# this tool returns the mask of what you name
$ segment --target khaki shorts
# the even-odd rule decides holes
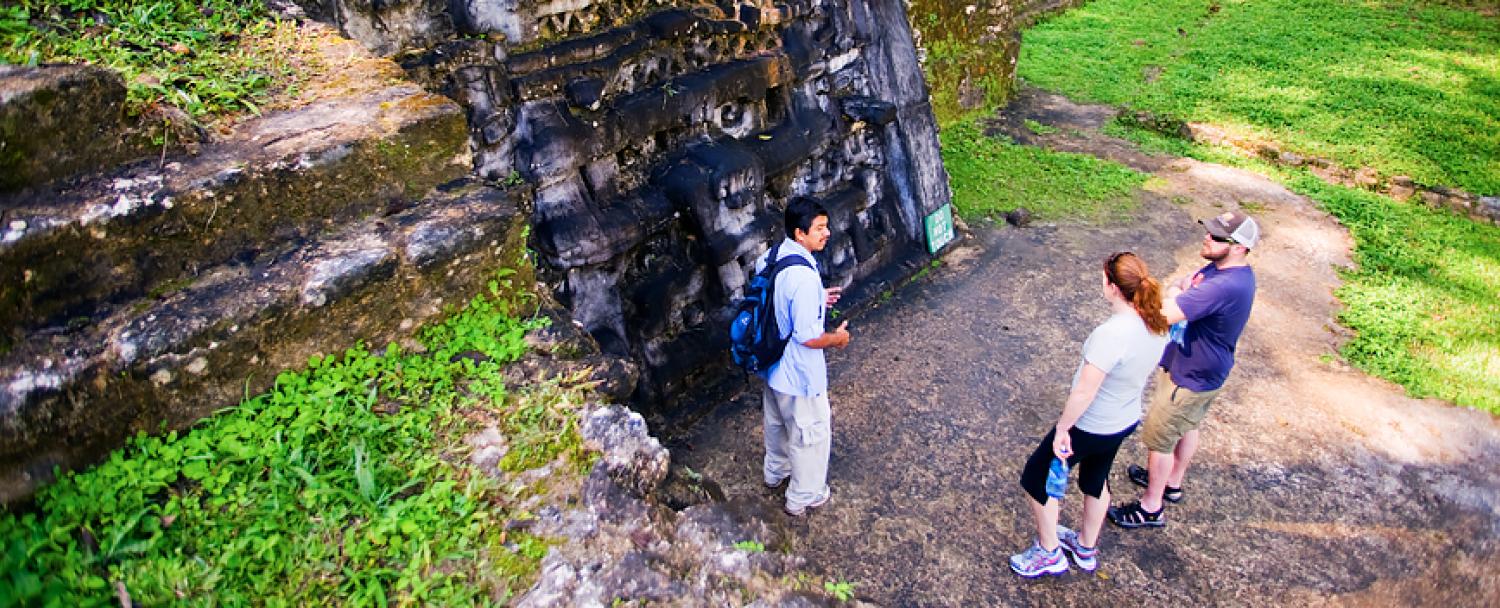
[[[1206,416],[1210,404],[1222,389],[1203,392],[1197,392],[1175,385],[1168,373],[1159,371],[1156,378],[1156,387],[1151,406],[1147,412],[1142,428],[1142,442],[1152,452],[1168,454],[1174,451],[1177,443],[1186,432],[1197,428]]]

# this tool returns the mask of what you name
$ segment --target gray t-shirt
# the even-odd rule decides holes
[[[1084,344],[1083,361],[1105,371],[1106,375],[1094,399],[1075,425],[1079,429],[1093,434],[1108,435],[1121,432],[1140,420],[1142,411],[1142,392],[1168,340],[1168,336],[1152,334],[1137,313],[1117,313],[1094,329]],[[1081,363],[1074,377],[1075,386],[1083,368]]]

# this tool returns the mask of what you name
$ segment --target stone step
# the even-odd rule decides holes
[[[40,326],[87,325],[111,313],[117,306],[152,292],[161,294],[191,280],[203,270],[234,260],[245,262],[275,254],[345,223],[386,211],[468,171],[467,131],[463,112],[454,102],[407,83],[266,115],[241,124],[229,137],[203,147],[199,154],[163,162],[153,159],[78,184],[35,188],[0,198],[0,352]]]
[[[75,65],[29,67],[0,65],[0,192],[17,190],[33,184],[42,183],[123,160],[131,152],[121,139],[125,129],[123,108],[126,92],[123,81],[117,73],[102,67]]]
[[[523,290],[534,282],[525,252],[529,203],[520,189],[507,191],[464,180],[446,185],[399,214],[361,220],[267,261],[245,264],[228,263],[199,274],[190,284],[160,299],[147,297],[74,331],[34,330],[0,359],[0,484],[0,504],[25,496],[51,477],[54,465],[67,470],[90,463],[137,431],[182,428],[201,417],[268,389],[281,370],[299,368],[315,353],[337,353],[363,339],[374,348],[409,336],[415,328],[443,311],[445,304],[461,305],[505,267],[519,271],[509,279]]]

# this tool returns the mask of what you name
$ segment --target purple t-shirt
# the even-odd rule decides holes
[[[1175,298],[1188,323],[1182,343],[1168,342],[1160,364],[1168,371],[1175,385],[1197,392],[1215,390],[1222,386],[1233,366],[1236,344],[1249,317],[1256,288],[1254,272],[1248,265],[1220,269],[1210,263],[1198,272],[1202,279],[1194,279],[1195,285]]]

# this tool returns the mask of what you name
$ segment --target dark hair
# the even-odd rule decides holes
[[[820,216],[828,216],[828,212],[824,206],[816,200],[808,197],[795,197],[788,201],[784,213],[784,224],[787,238],[794,238],[795,230],[800,230],[805,233],[810,232],[814,220]]]
[[[1126,300],[1130,302],[1151,332],[1158,335],[1164,334],[1170,326],[1162,313],[1161,286],[1150,274],[1145,262],[1131,252],[1118,252],[1109,257],[1104,264],[1104,270],[1108,281],[1119,289]]]

